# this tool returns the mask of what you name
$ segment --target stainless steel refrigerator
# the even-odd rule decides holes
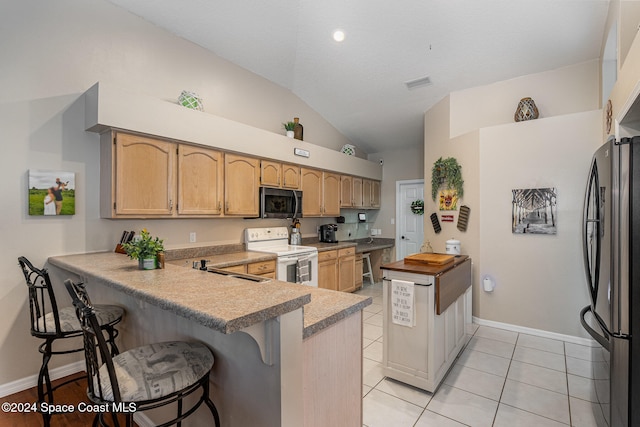
[[[583,217],[583,242],[585,269],[591,304],[580,312],[581,323],[590,335],[603,346],[609,373],[608,396],[599,396],[606,418],[612,427],[640,426],[640,136],[618,140],[611,138],[594,153],[588,180]]]

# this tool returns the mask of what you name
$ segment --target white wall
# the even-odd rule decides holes
[[[297,115],[305,127],[305,141],[337,149],[349,141],[291,92],[271,83],[102,0],[44,2],[32,0],[14,1],[0,0],[2,11],[0,18],[0,58],[0,127],[2,131],[0,168],[5,185],[1,188],[0,227],[3,242],[0,260],[0,309],[3,321],[0,327],[0,385],[37,373],[41,361],[36,348],[40,341],[29,336],[26,286],[17,264],[17,257],[24,254],[37,265],[43,265],[48,256],[112,249],[124,229],[139,230],[144,227],[164,238],[168,247],[187,246],[189,231],[197,231],[198,242],[240,243],[243,228],[275,223],[255,220],[134,220],[116,221],[99,219],[99,135],[84,132],[84,108],[79,96],[98,81],[107,81],[122,88],[167,100],[175,99],[184,88],[197,92],[204,98],[205,111],[274,132],[281,132],[281,123]],[[29,169],[65,170],[77,173],[76,214],[71,217],[44,218],[27,216],[27,173]],[[303,233],[313,235],[320,219],[303,220]],[[81,356],[54,358],[51,367],[61,366]],[[58,296],[67,306],[68,298],[63,294]]]
[[[588,302],[581,257],[579,219],[589,163],[592,153],[601,142],[601,112],[598,108],[599,90],[598,60],[570,67],[523,77],[454,93],[444,99],[425,114],[425,193],[430,194],[432,164],[440,157],[454,156],[462,166],[465,195],[459,202],[471,208],[469,225],[466,232],[457,231],[457,211],[453,223],[441,223],[443,231],[436,236],[428,216],[432,212],[439,212],[435,203],[429,197],[425,206],[425,238],[430,240],[435,251],[444,252],[444,241],[452,237],[461,240],[462,251],[473,258],[474,290],[473,315],[482,319],[575,336],[586,336],[579,323],[578,310]],[[511,189],[551,187],[558,188],[558,234],[554,236],[517,236],[510,234]],[[530,122],[514,123],[513,116],[518,100],[531,95],[540,109],[541,118]],[[495,277],[497,285],[493,295],[480,291],[479,280],[485,273]],[[530,91],[536,88],[539,97]]]

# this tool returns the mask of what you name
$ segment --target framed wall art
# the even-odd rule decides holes
[[[38,216],[48,216],[71,215],[75,214],[75,172],[40,170],[29,170],[28,175],[28,209],[29,215]]]
[[[522,189],[512,190],[512,233],[517,234],[544,234],[553,235],[557,234],[557,192],[556,188],[539,188],[535,189]]]

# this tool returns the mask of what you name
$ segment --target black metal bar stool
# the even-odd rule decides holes
[[[52,387],[48,367],[48,363],[53,355],[65,354],[83,351],[83,347],[66,350],[53,350],[53,343],[57,340],[82,336],[82,331],[73,306],[64,307],[59,309],[49,275],[46,268],[40,269],[34,267],[30,261],[21,255],[18,260],[28,287],[30,315],[30,335],[45,340],[39,347],[39,351],[42,355],[42,364],[39,371],[37,388],[38,402],[54,403],[53,394],[54,390],[75,380],[75,378]],[[114,305],[97,305],[96,310],[97,320],[101,330],[106,331],[112,355],[118,354],[118,349],[115,343],[115,339],[118,335],[118,331],[114,326],[121,321],[124,314],[124,309]],[[51,414],[42,413],[45,426],[49,426]]]
[[[112,422],[119,427],[116,412],[125,412],[127,427],[133,426],[133,412],[148,410],[176,402],[177,406],[177,416],[172,420],[162,423],[157,427],[164,427],[175,424],[181,427],[181,421],[193,413],[204,403],[209,409],[213,417],[216,427],[221,427],[217,410],[209,396],[209,376],[215,360],[210,349],[202,343],[177,341],[159,343],[138,347],[113,356],[109,352],[94,309],[83,284],[77,284],[70,280],[65,280],[65,285],[72,298],[84,336],[84,346],[88,384],[87,395],[92,402],[110,408]],[[183,399],[200,389],[202,393],[198,401],[183,413]],[[97,412],[92,426],[107,426],[104,419],[106,412]]]

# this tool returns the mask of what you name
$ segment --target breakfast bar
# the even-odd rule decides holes
[[[156,341],[180,339],[202,341],[212,349],[215,359],[211,377],[211,397],[219,410],[223,426],[299,426],[328,425],[330,416],[336,416],[350,426],[362,425],[361,387],[362,369],[362,309],[371,303],[372,298],[297,285],[271,279],[259,283],[232,276],[223,276],[167,263],[165,269],[139,270],[136,263],[123,255],[105,252],[54,257],[48,259],[50,273],[59,283],[68,278],[85,283],[93,301],[118,304],[125,308],[127,313],[120,329],[121,348],[126,349]],[[194,414],[185,424],[193,426],[208,422],[206,412]],[[337,385],[334,376],[350,379]]]

